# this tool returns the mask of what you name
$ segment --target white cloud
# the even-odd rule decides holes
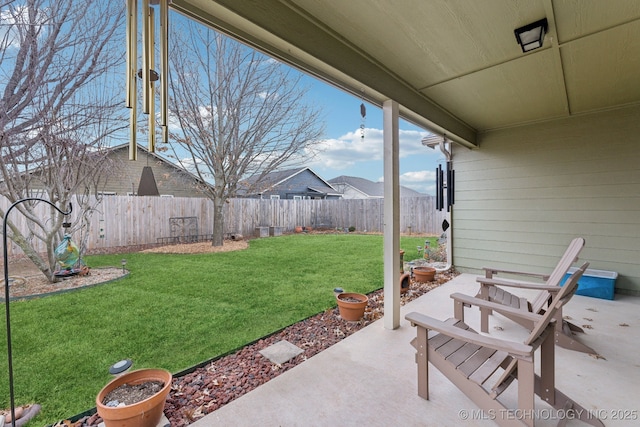
[[[357,162],[374,161],[382,160],[382,131],[375,129],[365,129],[365,138],[362,138],[359,130],[350,132],[336,139],[327,139],[321,142],[315,148],[319,151],[312,162],[311,167],[318,165],[329,168],[339,170],[344,170],[354,166]]]
[[[400,179],[401,183],[406,184],[418,182],[433,181],[435,182],[435,171],[429,171],[423,170],[425,171],[419,171],[407,172],[400,175]]]
[[[421,171],[414,171],[402,173],[400,176],[400,185],[422,193],[431,194],[435,194],[435,171],[423,170]],[[378,182],[384,182],[384,177],[379,177]]]
[[[34,19],[30,14],[28,6],[20,5],[0,10],[0,49],[19,48],[21,41],[21,37],[18,27],[22,27],[23,32],[25,26],[36,24],[44,24],[51,16],[47,16],[52,12],[48,9],[38,9]],[[46,35],[39,26],[36,30],[39,37],[45,37]]]
[[[210,106],[200,106],[198,107],[199,111],[199,115],[205,120],[209,120],[213,118],[214,114],[213,113],[213,107],[209,105]]]
[[[424,170],[422,171],[416,171],[404,173],[400,175],[400,185],[410,188],[421,193],[434,194],[435,190],[435,171],[428,171]]]
[[[17,48],[20,44],[20,40],[19,35],[15,26],[17,21],[28,12],[27,7],[21,7],[14,10],[10,9],[0,11],[0,49]]]
[[[329,139],[322,141],[318,147],[319,152],[312,161],[306,164],[312,168],[325,169],[332,169],[338,174],[344,173],[355,176],[361,176],[356,172],[349,172],[357,169],[358,164],[368,162],[382,162],[384,157],[383,146],[383,130],[373,128],[364,128],[364,139],[360,128],[347,133],[336,139]],[[442,155],[439,151],[430,149],[422,145],[421,140],[426,136],[427,132],[415,130],[399,130],[400,150],[399,155],[402,163],[402,159],[412,160],[419,156],[430,164],[436,161]],[[417,170],[401,173],[400,178],[401,185],[423,193],[433,193],[435,185],[435,171],[423,170]],[[383,181],[383,177],[379,177],[377,181]]]
[[[195,171],[195,164],[199,164],[203,163],[201,159],[195,159],[195,163],[193,157],[184,157],[186,158],[178,159],[176,163],[186,169],[192,172]]]
[[[383,159],[383,130],[373,128],[364,128],[364,138],[361,129],[353,130],[336,139],[328,139],[323,141],[316,147],[320,151],[313,164],[340,170],[344,170],[354,166],[356,162],[379,161]],[[400,144],[400,158],[416,155],[437,155],[436,151],[423,147],[420,140],[428,133],[411,130],[399,130]]]

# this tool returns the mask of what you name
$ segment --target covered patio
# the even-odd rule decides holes
[[[415,350],[409,343],[417,332],[404,318],[405,313],[417,311],[442,320],[453,316],[453,302],[448,296],[454,292],[473,294],[479,289],[474,274],[464,274],[402,307],[401,327],[393,331],[384,328],[382,320],[378,321],[285,373],[194,423],[194,427],[217,426],[364,426],[413,426],[494,425],[490,414],[484,414],[451,383],[435,369],[430,369],[430,401],[423,400],[417,394]],[[640,381],[640,372],[635,339],[640,322],[640,297],[619,296],[613,301],[575,295],[564,309],[564,316],[570,316],[578,324],[592,326],[579,339],[600,352],[601,358],[556,347],[556,387],[602,420],[608,426],[634,425],[640,416],[637,398],[637,385]],[[528,333],[525,329],[497,314],[490,319],[490,336],[522,341]],[[538,398],[536,404],[536,425],[549,426],[558,424],[558,414]],[[466,309],[466,320],[470,326],[479,329],[479,312],[475,309]],[[510,400],[515,388],[512,384],[503,396]],[[578,421],[569,421],[568,425],[585,425]]]
[[[569,239],[581,235],[588,241],[582,259],[591,261],[591,268],[619,272],[615,301],[575,296],[563,313],[592,327],[581,340],[601,353],[602,358],[558,348],[556,354],[556,387],[611,425],[637,424],[637,386],[640,375],[635,346],[640,304],[640,265],[637,260],[640,243],[640,193],[638,135],[640,128],[640,2],[633,0],[610,2],[581,2],[557,0],[514,1],[510,0],[402,2],[359,0],[172,0],[168,7],[384,109],[384,274],[385,318],[199,421],[194,425],[425,425],[492,425],[467,398],[435,370],[431,371],[431,401],[417,397],[415,351],[408,343],[416,334],[403,317],[412,310],[443,320],[453,315],[452,292],[476,293],[475,275],[486,265],[524,271],[550,271]],[[448,142],[451,166],[456,168],[455,205],[450,207],[450,262],[464,275],[401,308],[399,298],[399,171],[400,153],[398,123],[401,117],[429,131]],[[514,32],[528,24],[545,20],[538,48],[529,50],[517,44]],[[490,334],[523,341],[527,331],[495,315]],[[558,421],[541,402],[537,425],[555,425]],[[469,325],[478,328],[477,310],[468,310]]]

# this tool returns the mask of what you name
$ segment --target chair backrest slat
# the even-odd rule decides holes
[[[531,345],[541,334],[546,328],[553,318],[558,310],[565,304],[566,304],[577,289],[578,281],[589,265],[587,261],[577,270],[575,271],[565,283],[552,301],[551,304],[544,314],[541,320],[537,322],[524,344]]]
[[[578,237],[573,239],[567,248],[563,256],[562,256],[546,282],[546,284],[551,285],[559,286],[565,275],[573,264],[578,260],[578,256],[585,245],[585,239],[581,237]]]

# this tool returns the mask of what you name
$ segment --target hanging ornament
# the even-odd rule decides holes
[[[361,139],[364,140],[365,132],[365,126],[366,112],[366,108],[363,102],[360,106],[361,118],[361,126],[360,124]]]

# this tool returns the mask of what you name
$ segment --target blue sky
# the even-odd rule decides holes
[[[360,127],[363,121],[360,112],[361,99],[309,76],[304,76],[302,84],[310,86],[308,101],[323,110],[326,130],[319,154],[305,164],[327,180],[343,175],[365,178],[375,182],[382,180],[383,174],[382,110],[378,107],[365,103],[367,113],[364,122],[364,138],[362,138]],[[440,151],[421,146],[421,139],[428,134],[425,130],[401,120],[400,125],[400,181],[402,185],[423,193],[434,194],[435,182],[435,170],[438,163],[444,163],[444,158]],[[174,24],[183,19],[179,14],[172,14]]]
[[[310,85],[309,102],[323,109],[326,127],[325,138],[321,146],[321,153],[306,165],[327,180],[343,175],[365,178],[375,182],[383,180],[383,144],[382,135],[383,123],[382,110],[378,107],[365,102],[366,112],[364,138],[362,138],[360,126],[362,122],[360,111],[362,100],[332,86],[311,77],[305,76],[304,83]],[[446,163],[441,151],[422,146],[421,139],[429,133],[424,130],[401,119],[400,124],[400,184],[423,193],[435,195],[435,169],[439,163]]]
[[[308,93],[308,102],[323,110],[325,128],[325,138],[320,145],[317,156],[304,163],[322,177],[327,180],[343,175],[365,178],[375,182],[382,181],[383,175],[383,122],[382,111],[379,107],[366,103],[366,116],[364,120],[364,138],[362,138],[360,127],[363,121],[360,111],[361,99],[336,88],[308,75],[304,75],[300,84],[311,87]],[[400,124],[400,184],[418,192],[435,195],[435,169],[439,163],[446,163],[441,151],[422,146],[421,140],[428,132],[401,119]],[[180,23],[184,18],[177,14],[172,14],[173,25]]]

